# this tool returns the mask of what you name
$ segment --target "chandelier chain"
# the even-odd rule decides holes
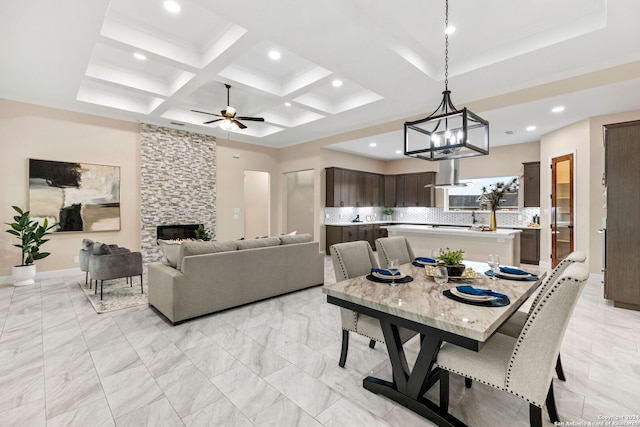
[[[448,4],[448,0],[446,0],[445,3],[445,90],[448,90],[448,49],[449,45],[448,38],[448,17],[449,11]]]

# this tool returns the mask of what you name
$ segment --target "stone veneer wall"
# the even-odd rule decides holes
[[[216,216],[216,137],[145,124],[140,125],[141,138],[140,178],[141,200],[141,250],[145,263],[161,260],[162,255],[156,242],[156,226],[175,224],[203,224],[215,234]]]

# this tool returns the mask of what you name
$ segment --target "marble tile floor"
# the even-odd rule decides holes
[[[43,280],[29,287],[0,286],[0,426],[350,426],[429,426],[433,424],[396,404],[362,389],[362,377],[371,373],[390,380],[390,368],[383,344],[368,349],[368,340],[353,333],[346,368],[338,368],[341,332],[338,307],[327,304],[320,286],[193,320],[173,327],[147,305],[98,316],[79,288],[74,277]],[[640,313],[614,308],[602,298],[602,284],[592,278],[581,297],[566,334],[561,353],[568,382],[554,381],[558,408],[562,421],[602,421],[601,417],[640,414]],[[470,426],[528,426],[528,406],[521,399],[479,384],[465,390],[462,379],[451,376],[451,411]],[[336,282],[329,257],[325,262],[325,283]],[[417,338],[406,344],[409,357],[417,355]],[[437,386],[428,394],[437,401]]]

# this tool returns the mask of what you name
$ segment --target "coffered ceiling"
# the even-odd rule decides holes
[[[385,159],[402,156],[402,121],[427,115],[438,106],[444,86],[444,0],[317,0],[313,1],[277,0],[262,1],[174,0],[181,10],[169,13],[162,0],[66,0],[62,2],[31,0],[27,2],[3,2],[0,23],[2,62],[0,69],[0,97],[108,117],[167,126],[265,146],[284,147],[339,134],[333,148]],[[640,25],[640,3],[635,0],[450,0],[450,21],[457,29],[449,38],[449,88],[456,106],[467,106],[490,121],[492,146],[534,141],[547,132],[591,116],[640,108]],[[215,118],[191,110],[219,113],[227,107],[226,83],[231,85],[230,102],[240,116],[261,116],[265,122],[245,122],[247,129],[229,132],[220,128],[219,123],[201,124]],[[563,113],[551,114],[551,107],[564,105]]]

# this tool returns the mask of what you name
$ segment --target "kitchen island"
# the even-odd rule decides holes
[[[521,230],[513,229],[498,229],[494,231],[481,231],[469,228],[451,227],[439,227],[420,225],[391,225],[386,227],[389,236],[405,236],[411,245],[416,256],[423,257],[430,257],[433,249],[439,248],[465,251],[464,259],[472,261],[486,262],[488,254],[493,253],[500,255],[501,265],[520,266],[520,236]]]

